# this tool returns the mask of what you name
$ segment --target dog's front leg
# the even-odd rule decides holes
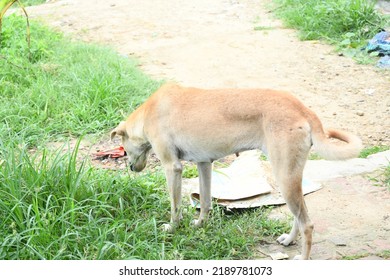
[[[179,223],[182,217],[181,214],[181,199],[182,177],[182,165],[179,161],[175,161],[170,163],[165,163],[164,166],[166,177],[170,195],[171,207],[171,219],[170,224],[164,224],[164,229],[167,231],[172,232]]]
[[[208,217],[208,213],[210,212],[211,208],[211,176],[212,164],[209,162],[199,162],[197,164],[199,176],[200,199],[201,208],[200,213],[199,219],[194,221],[195,226],[202,226],[206,221]]]

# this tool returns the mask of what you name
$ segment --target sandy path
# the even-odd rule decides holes
[[[264,7],[264,1],[208,0],[187,1],[173,0],[168,1],[158,0],[113,0],[109,1],[99,0],[62,0],[50,2],[41,6],[29,8],[29,13],[34,17],[39,17],[48,23],[78,39],[109,45],[125,55],[137,57],[144,71],[158,78],[173,80],[185,85],[204,87],[272,87],[291,91],[317,112],[326,126],[346,128],[362,136],[366,145],[390,144],[390,76],[371,66],[358,65],[350,59],[338,56],[331,47],[317,42],[302,42],[298,40],[294,31],[283,28],[280,22],[274,19]],[[264,31],[255,31],[253,27],[263,27]]]

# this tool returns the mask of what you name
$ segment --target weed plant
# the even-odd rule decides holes
[[[29,6],[42,4],[46,2],[46,0],[20,0],[21,3],[25,6]]]
[[[5,19],[3,26],[3,39],[0,48],[0,121],[0,139],[13,138],[30,146],[34,146],[45,140],[57,140],[60,136],[71,137],[102,132],[113,127],[130,112],[141,103],[158,87],[159,83],[140,72],[136,67],[135,62],[125,58],[108,49],[103,47],[73,42],[57,33],[53,32],[38,24],[31,24],[31,52],[32,62],[29,61],[27,45],[25,41],[25,21],[20,17],[12,15]]]
[[[367,0],[330,0],[326,1],[308,0],[273,0],[276,5],[275,13],[284,20],[287,26],[297,29],[302,40],[308,40],[324,39],[342,47],[356,48],[361,46],[376,33],[390,24],[388,19],[378,13],[375,8],[375,1]]]
[[[390,149],[390,147],[386,145],[382,145],[380,146],[375,146],[364,148],[361,152],[359,156],[361,158],[366,158],[371,155],[382,152],[386,151]]]
[[[185,207],[185,219],[174,235],[166,233],[161,230],[163,223],[169,220],[169,199],[165,187],[165,178],[162,172],[149,173],[133,176],[124,173],[93,168],[85,162],[77,162],[77,148],[71,153],[48,153],[45,149],[41,155],[30,155],[28,150],[11,148],[4,146],[0,149],[3,160],[0,166],[0,259],[232,259],[249,258],[255,254],[255,245],[269,236],[275,236],[288,229],[287,224],[267,219],[268,210],[260,209],[228,214],[221,208],[216,207],[209,223],[205,228],[194,230],[191,221],[197,214],[193,208]]]

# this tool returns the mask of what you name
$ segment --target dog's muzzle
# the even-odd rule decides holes
[[[133,172],[135,172],[135,168],[134,164],[130,164],[130,170]]]

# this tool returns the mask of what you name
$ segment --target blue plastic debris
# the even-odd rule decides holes
[[[368,43],[366,50],[369,52],[377,51],[381,56],[390,55],[390,32],[384,31],[382,31],[375,35]]]
[[[390,70],[390,32],[384,31],[382,31],[377,34],[369,41],[367,47],[366,45],[366,50],[369,52],[378,52],[378,55],[383,57],[378,61],[378,62],[377,66],[381,68],[389,68]]]
[[[383,57],[378,61],[377,65],[378,67],[386,69],[390,69],[390,55],[387,55]]]

